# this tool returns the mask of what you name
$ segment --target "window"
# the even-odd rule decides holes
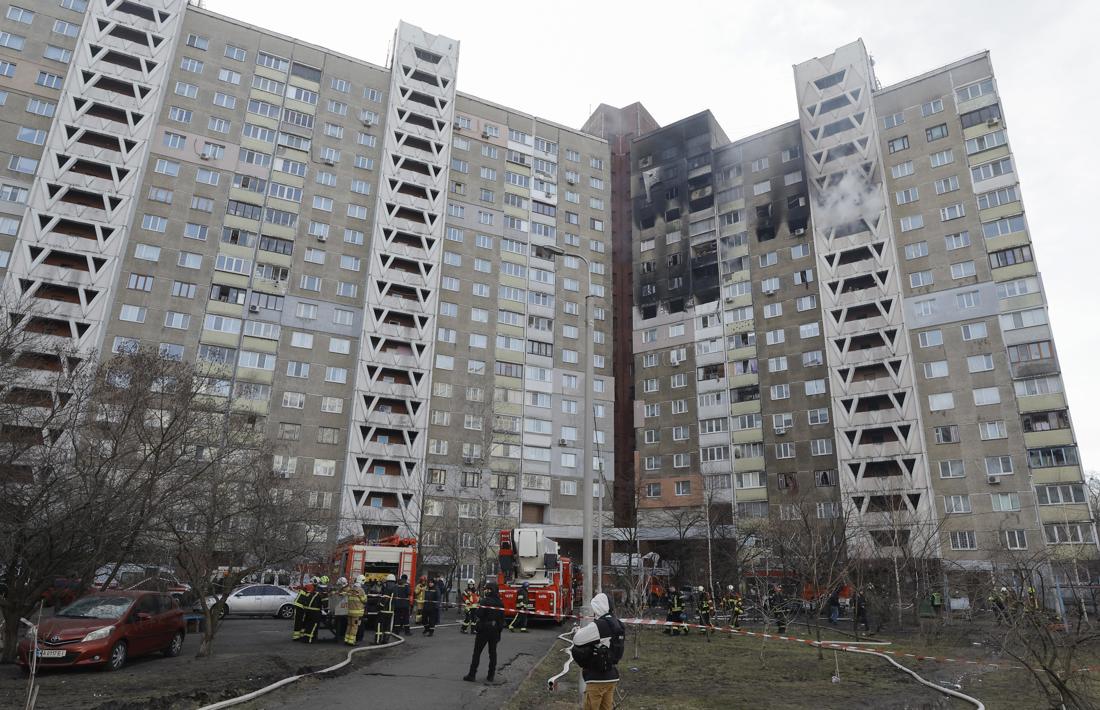
[[[998,421],[979,422],[979,432],[982,440],[990,440],[1007,438],[1007,429],[1005,420],[996,420]]]
[[[960,218],[965,216],[965,206],[961,203],[957,203],[940,209],[940,217],[941,221],[948,221]]]
[[[815,439],[811,441],[811,454],[816,456],[833,454],[833,439],[823,438],[821,439]]]
[[[1009,550],[1027,550],[1026,530],[1005,530],[1006,545]]]
[[[951,460],[943,460],[938,462],[939,474],[940,478],[960,478],[965,476],[964,462],[960,459],[953,459]]]
[[[935,181],[934,185],[936,193],[940,195],[959,190],[959,183],[958,176],[952,176]]]
[[[958,425],[947,425],[934,428],[934,436],[936,444],[948,444],[957,443],[960,441]]]
[[[901,205],[917,201],[919,198],[918,189],[915,187],[910,187],[895,193],[895,198],[896,204]]]
[[[1090,522],[1074,523],[1044,524],[1044,532],[1047,542],[1051,544],[1065,543],[1070,544],[1095,544],[1094,525]]]
[[[930,164],[932,168],[937,168],[954,162],[953,152],[951,148],[943,151],[937,152],[930,155]]]
[[[925,270],[911,273],[909,275],[910,286],[913,288],[919,288],[932,285],[933,283],[933,275],[931,270]]]
[[[144,323],[147,315],[147,309],[143,307],[125,304],[120,307],[119,320],[138,323]]]
[[[927,142],[932,142],[944,138],[948,136],[948,129],[946,124],[940,124],[926,129],[926,136]]]
[[[954,399],[952,393],[928,394],[928,402],[930,411],[946,411],[954,408]]]
[[[1013,464],[1011,456],[995,456],[985,457],[984,462],[987,475],[1008,475],[1013,473]]]
[[[950,533],[950,545],[952,550],[973,550],[977,549],[976,540],[976,535],[974,531],[954,531]]]
[[[950,514],[963,514],[972,512],[970,499],[968,495],[949,495],[944,497],[945,513]]]
[[[899,219],[899,226],[901,231],[904,232],[912,231],[924,227],[923,216],[918,214],[919,215],[904,216]]]
[[[909,143],[908,136],[906,135],[890,140],[887,145],[889,154],[896,153],[905,150],[909,148]]]
[[[691,481],[684,480],[686,481],[675,481],[674,486],[675,496],[687,496],[691,494]]]

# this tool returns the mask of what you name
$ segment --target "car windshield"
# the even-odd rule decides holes
[[[92,596],[80,599],[58,612],[57,616],[73,618],[116,619],[121,617],[129,607],[133,600],[127,597]]]

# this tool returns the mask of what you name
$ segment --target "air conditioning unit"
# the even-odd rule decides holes
[[[763,293],[768,296],[772,296],[776,294],[776,290],[765,290]]]
[[[459,131],[463,130],[463,127],[458,122],[454,122],[453,127],[454,131]]]
[[[798,228],[794,230],[793,234],[796,236],[800,236],[805,234],[805,228]]]
[[[199,155],[200,159],[203,160],[207,161],[212,159],[212,155],[204,152]]]
[[[252,305],[249,305],[249,312],[254,313],[259,313],[260,310],[258,305],[254,304],[250,304]]]
[[[775,434],[779,436],[785,435],[787,432],[787,428],[785,427],[776,427],[775,430]]]
[[[987,121],[987,127],[992,127],[996,126],[1000,124],[1000,119],[996,118],[992,118]]]
[[[463,456],[463,462],[466,464],[471,464],[475,463],[475,458],[471,456]]]
[[[503,497],[507,494],[507,490],[502,488],[500,489],[495,489],[495,495],[498,497]]]
[[[998,485],[1001,483],[1000,476],[992,475],[988,475],[987,480],[988,484],[993,485]]]
[[[492,137],[488,131],[483,131],[481,135],[482,138],[487,139],[492,138]]]
[[[686,300],[685,305],[686,308],[692,308],[696,305],[695,304],[694,298],[690,298]]]
[[[329,158],[322,158],[321,161],[323,164],[331,166],[335,165],[335,161],[333,159]]]
[[[321,234],[317,234],[316,237],[317,241],[324,242],[326,242],[328,238],[327,235]]]
[[[566,438],[562,438],[558,441],[559,446],[569,446],[570,444],[569,440],[565,439]]]
[[[736,300],[734,296],[728,296],[726,297],[725,298],[725,302],[730,303],[734,302]]]
[[[436,490],[439,491],[443,491],[445,490],[445,486],[441,484],[439,484],[436,486]]]
[[[567,178],[566,181],[568,184],[573,185],[577,184],[577,180],[571,178]]]

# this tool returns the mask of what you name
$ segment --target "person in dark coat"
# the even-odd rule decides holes
[[[497,583],[488,581],[475,613],[476,618],[475,623],[476,634],[474,648],[469,671],[463,680],[471,682],[476,681],[476,675],[482,651],[488,646],[489,654],[489,666],[486,680],[490,682],[494,680],[497,661],[497,647],[504,625],[503,603],[499,595]]]
[[[411,590],[407,575],[402,575],[400,581],[395,585],[393,594],[394,626],[395,631],[403,630],[406,635],[410,633]]]
[[[429,579],[427,588],[424,595],[424,605],[422,614],[423,622],[423,634],[429,636],[434,635],[435,626],[439,623],[440,613],[440,598],[436,580]]]

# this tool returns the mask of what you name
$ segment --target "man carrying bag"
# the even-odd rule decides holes
[[[585,685],[584,710],[612,710],[616,685],[620,681],[617,666],[625,651],[625,628],[621,621],[611,614],[609,601],[605,594],[600,593],[593,597],[590,607],[596,620],[575,632],[571,653],[574,660],[580,667]]]

